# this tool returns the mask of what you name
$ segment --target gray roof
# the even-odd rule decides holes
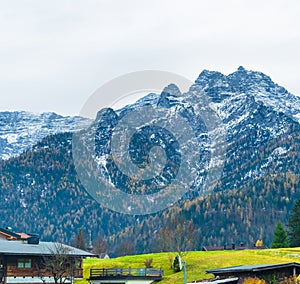
[[[253,272],[267,270],[274,269],[278,269],[288,267],[296,267],[300,268],[300,264],[295,262],[289,262],[291,263],[275,264],[268,264],[254,265],[250,265],[246,266],[244,265],[221,268],[216,269],[206,270],[207,273],[211,273],[216,275],[221,274],[228,273],[247,272]]]
[[[39,244],[29,244],[23,241],[16,240],[12,241],[4,240],[0,239],[0,255],[53,255],[54,253],[59,251],[65,254],[69,255],[85,257],[94,257],[95,255],[91,253],[63,244],[54,242],[39,242]]]
[[[198,283],[205,284],[216,284],[229,283],[233,283],[238,281],[240,279],[237,277],[231,277],[233,278],[219,279],[211,280],[209,281],[204,279],[204,280],[195,281],[193,282],[189,282],[188,284]]]

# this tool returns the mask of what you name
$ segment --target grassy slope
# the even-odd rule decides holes
[[[190,252],[183,257],[187,263],[187,280],[190,281],[213,277],[205,273],[205,269],[210,269],[236,265],[281,263],[290,262],[300,262],[300,248],[294,248],[292,249],[252,250],[236,251],[195,252]],[[169,258],[169,253],[159,253],[157,254],[153,254],[129,256],[110,259],[88,259],[84,260],[84,278],[88,278],[90,268],[104,268],[121,267],[126,268],[130,267],[135,268],[144,267],[144,261],[148,258],[153,258],[153,267],[158,268],[163,267],[165,275],[163,281],[159,283],[183,283],[183,272],[175,273],[170,269]],[[75,284],[88,284],[87,280],[80,280]]]

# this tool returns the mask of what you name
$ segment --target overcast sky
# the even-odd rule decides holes
[[[36,112],[52,111],[62,114],[78,114],[85,102],[94,91],[106,82],[116,77],[129,72],[153,69],[174,72],[194,81],[203,69],[217,70],[227,74],[235,71],[241,64],[247,69],[258,70],[267,74],[276,82],[295,94],[300,94],[300,0],[294,0],[160,0],[112,0],[108,1],[78,0],[10,0],[0,2],[0,74],[1,110],[24,110]]]

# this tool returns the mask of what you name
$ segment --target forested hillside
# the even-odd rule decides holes
[[[213,194],[199,197],[193,200],[182,201],[173,207],[154,215],[142,216],[122,215],[102,207],[87,195],[77,178],[72,159],[71,134],[61,134],[47,137],[32,150],[10,160],[1,162],[0,169],[2,176],[1,181],[0,202],[1,226],[10,226],[22,231],[39,233],[43,239],[50,240],[60,239],[68,243],[73,241],[80,227],[87,234],[91,230],[93,240],[100,238],[109,238],[109,250],[118,254],[123,251],[136,253],[162,250],[160,229],[173,218],[182,217],[187,220],[193,220],[195,234],[199,236],[198,242],[189,244],[191,249],[199,248],[203,245],[219,245],[243,242],[251,246],[257,239],[262,238],[266,244],[270,243],[275,226],[278,220],[285,224],[295,200],[300,197],[299,190],[299,128],[293,129],[289,133],[275,139],[257,151],[257,157],[240,164],[241,160],[230,159],[231,164],[225,168],[223,176]],[[239,184],[237,177],[244,168],[256,167],[258,161],[267,161],[269,165],[264,175]],[[271,160],[269,155],[278,149],[278,145],[290,149],[279,161],[275,158]],[[244,157],[250,154],[244,150]]]
[[[193,186],[172,206],[162,211],[148,215],[130,215],[117,213],[100,205],[89,196],[76,173],[73,159],[72,134],[64,133],[48,136],[31,149],[17,157],[0,161],[0,227],[11,226],[16,230],[39,233],[44,240],[61,240],[68,243],[73,243],[80,227],[86,235],[90,234],[96,246],[101,239],[107,241],[109,254],[114,255],[171,250],[172,226],[183,232],[188,232],[184,249],[198,249],[203,245],[222,245],[234,243],[252,246],[258,239],[262,239],[266,245],[270,245],[276,224],[279,220],[285,225],[295,202],[300,196],[299,184],[300,176],[300,126],[299,121],[300,99],[276,84],[267,76],[261,72],[249,71],[240,66],[237,71],[227,76],[217,72],[204,70],[187,93],[182,94],[175,85],[168,86],[159,94],[152,94],[118,111],[107,109],[98,113],[97,119],[93,123],[98,132],[80,131],[80,139],[89,143],[96,151],[96,161],[81,159],[88,175],[96,174],[90,166],[95,164],[100,168],[108,182],[112,183],[125,192],[130,192],[133,179],[129,178],[117,167],[113,158],[111,136],[119,122],[131,111],[137,109],[142,117],[144,108],[150,105],[165,110],[167,114],[166,118],[182,116],[187,127],[183,130],[193,129],[194,133],[182,146],[162,128],[155,127],[141,128],[128,147],[131,156],[137,164],[148,163],[149,153],[152,147],[159,147],[172,156],[178,169],[182,152],[180,148],[193,149],[195,154],[205,158],[203,164],[200,158],[194,169],[194,164],[187,163],[187,169],[193,169],[196,174]],[[201,179],[213,169],[207,162],[217,147],[209,145],[209,132],[197,110],[204,107],[202,99],[205,93],[221,119],[211,132],[226,129],[226,136],[222,145],[226,145],[225,155],[214,156],[216,162],[223,165],[221,176],[209,183],[210,189],[205,193],[202,189]],[[140,188],[132,188],[138,193],[141,188],[148,194],[161,190],[147,185],[148,180],[139,183]],[[176,166],[172,177],[167,170],[162,178],[153,181],[152,185],[168,176],[167,185],[176,175]],[[125,140],[121,139],[119,145],[126,149]],[[191,97],[196,102],[193,107],[188,104]],[[159,125],[159,116],[150,122]]]

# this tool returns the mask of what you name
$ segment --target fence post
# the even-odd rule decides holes
[[[187,261],[183,260],[184,270],[184,284],[188,283],[187,282],[186,269],[186,262]]]

